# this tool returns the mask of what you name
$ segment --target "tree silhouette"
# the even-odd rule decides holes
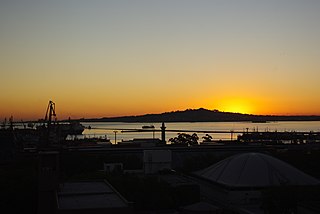
[[[199,138],[196,133],[193,133],[192,135],[184,133],[178,133],[178,136],[173,138],[170,138],[169,141],[174,144],[183,144],[194,145],[198,145],[198,142]]]
[[[213,138],[213,137],[208,134],[206,134],[206,135],[201,138],[203,138],[203,142],[212,142]]]

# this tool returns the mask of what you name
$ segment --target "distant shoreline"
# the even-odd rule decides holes
[[[270,122],[291,121],[320,121],[320,116],[315,115],[307,116],[286,116],[264,115],[256,115],[236,113],[225,112],[221,112],[217,110],[209,110],[201,108],[199,109],[190,109],[183,111],[179,111],[169,112],[158,114],[150,114],[135,116],[110,117],[98,118],[94,118],[84,119],[86,118],[79,119],[76,121],[85,122],[118,122],[137,123],[141,123],[176,122],[233,122],[241,122],[264,123]]]
[[[232,121],[123,121],[119,120],[119,121],[114,120],[110,121],[106,121],[97,119],[76,119],[71,121],[87,122],[91,122],[93,123],[97,122],[112,123],[116,122],[127,123],[163,123],[161,122],[170,123],[202,123],[215,122],[219,123],[220,122],[226,123],[227,122],[246,122],[256,124],[270,123],[279,122],[316,122],[320,121],[320,119],[311,120],[313,119],[307,120],[275,120],[263,122],[254,122],[249,120],[247,121],[236,121],[238,120]],[[62,120],[60,121],[64,122],[67,120]]]

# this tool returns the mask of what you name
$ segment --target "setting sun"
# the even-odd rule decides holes
[[[247,114],[251,114],[253,110],[252,103],[251,105],[249,101],[242,99],[237,98],[235,99],[227,99],[223,101],[222,102],[220,107],[222,111],[229,112],[240,113]]]

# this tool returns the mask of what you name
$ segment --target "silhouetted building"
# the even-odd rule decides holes
[[[69,182],[61,184],[59,189],[57,193],[57,214],[88,214],[86,213],[94,214],[117,213],[132,213],[132,210],[127,200],[120,195],[107,181],[97,181],[91,182],[85,181],[83,182]]]
[[[144,170],[145,174],[152,174],[157,173],[162,170],[168,169],[172,169],[171,168],[172,157],[171,150],[144,150],[144,154],[143,161]]]
[[[59,179],[59,153],[55,151],[44,151],[39,153],[38,182],[38,214],[47,214],[54,213],[56,208],[55,197],[55,193],[58,187]]]
[[[221,214],[223,213],[221,208],[212,204],[205,202],[201,201],[203,202],[199,202],[182,207],[179,209],[179,213],[184,214]]]
[[[144,147],[142,148],[149,147],[154,147],[162,143],[160,139],[156,138],[134,138],[134,139],[126,141],[122,141],[118,142],[118,145],[121,146],[125,146],[140,147]]]
[[[169,185],[170,186],[171,194],[176,205],[180,207],[180,206],[184,206],[192,204],[197,203],[200,201],[200,188],[198,184],[190,180],[186,177],[182,175],[175,173],[175,171],[171,171],[167,172],[164,172],[159,175],[159,180],[163,181]]]
[[[310,185],[319,185],[320,181],[319,180],[308,175],[288,164],[271,156],[260,153],[242,153],[244,154],[235,155],[219,162],[201,171],[197,172],[198,175],[208,180],[227,187],[238,188],[253,188],[270,187],[288,185],[296,186],[303,185],[301,186]]]
[[[319,201],[306,201],[308,202],[303,202],[298,204],[297,213],[298,214],[319,214],[320,212],[320,205]]]
[[[123,173],[123,163],[104,163],[104,172],[107,174],[111,174],[116,173],[114,174],[119,174]]]
[[[296,187],[319,187],[320,181],[308,175],[288,164],[271,156],[259,153],[246,153],[242,154],[238,154],[221,161],[205,169],[194,173],[203,180],[202,184],[208,187],[204,190],[209,198],[229,207],[235,207],[235,209],[240,210],[244,213],[250,213],[248,212],[258,213],[262,212],[263,199],[270,193],[277,193],[280,189],[282,192],[286,191],[284,195],[290,192],[296,190]]]
[[[14,139],[13,130],[9,129],[0,129],[0,151],[0,163],[4,163],[13,160],[15,156],[15,150]]]

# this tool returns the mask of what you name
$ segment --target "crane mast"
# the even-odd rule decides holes
[[[47,108],[45,117],[45,121],[47,121],[48,129],[49,127],[50,126],[52,122],[52,118],[55,117],[56,120],[55,105],[55,103],[54,102],[50,100]]]
[[[50,136],[52,131],[52,127],[53,117],[56,121],[55,104],[54,102],[50,100],[47,107],[46,114],[44,120],[47,124],[46,128],[42,131],[44,131],[44,142],[43,140],[44,146],[48,146],[50,143]],[[45,125],[44,126],[45,128]]]

